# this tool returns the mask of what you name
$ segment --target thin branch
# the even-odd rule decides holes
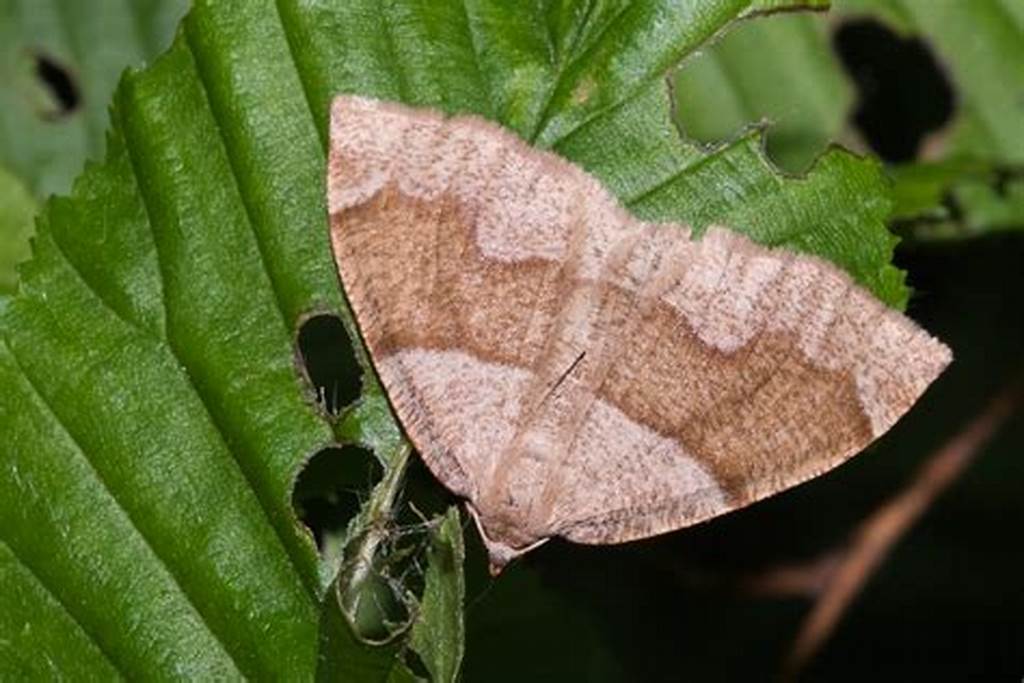
[[[995,397],[961,432],[928,457],[916,476],[907,487],[865,520],[854,535],[851,543],[826,581],[816,603],[800,629],[783,668],[783,679],[792,680],[815,655],[832,634],[846,610],[894,545],[923,514],[937,497],[957,479],[1020,404],[1021,395],[1019,383],[1015,383]]]
[[[762,570],[751,576],[742,576],[735,582],[736,588],[743,595],[777,598],[784,597],[795,597],[815,599],[825,592],[846,558],[847,552],[845,547],[831,550],[810,561],[780,565]]]

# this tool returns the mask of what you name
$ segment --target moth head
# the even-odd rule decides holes
[[[490,575],[497,577],[506,566],[513,560],[545,543],[549,537],[527,540],[521,545],[515,545],[492,539],[480,514],[472,503],[467,502],[467,507],[476,525],[488,553]]]

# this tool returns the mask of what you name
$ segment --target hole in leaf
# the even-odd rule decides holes
[[[951,119],[955,104],[955,94],[942,68],[927,44],[918,38],[903,38],[874,20],[857,20],[843,23],[834,35],[834,47],[858,89],[859,101],[854,117],[854,122],[872,149],[885,160],[891,162],[905,162],[916,158],[922,141],[928,134],[940,129]]]
[[[52,100],[51,104],[43,114],[45,118],[54,119],[62,118],[75,112],[81,104],[81,97],[79,89],[70,70],[55,59],[38,52],[34,57],[34,68],[37,79],[43,86]]]
[[[307,379],[311,383],[318,401],[328,414],[336,414],[344,406],[358,398],[360,387],[360,370],[344,327],[339,318],[333,315],[322,314],[307,318],[300,326],[297,338],[298,353]]]
[[[443,515],[449,506],[459,503],[459,499],[437,480],[419,457],[414,457],[410,461],[405,473],[403,484],[403,499],[407,504],[401,506],[398,512],[397,523],[401,526],[414,526],[422,523],[424,518],[430,519]]]
[[[380,480],[382,473],[378,460],[367,450],[353,446],[332,446],[319,451],[312,457],[298,476],[292,498],[297,515],[311,531],[321,552],[329,551],[328,545],[342,541],[348,522],[358,511],[374,485]]]

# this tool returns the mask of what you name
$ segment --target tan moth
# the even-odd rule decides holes
[[[726,228],[712,227],[696,240],[686,225],[645,223],[628,214],[595,178],[555,154],[531,148],[508,131],[476,117],[447,118],[437,112],[351,96],[339,96],[332,104],[328,192],[332,244],[339,275],[378,373],[404,429],[436,477],[466,501],[486,544],[494,571],[553,536],[590,544],[618,543],[675,530],[752,503],[831,469],[889,430],[951,360],[950,350],[904,316],[880,303],[832,264],[811,256],[761,246]]]

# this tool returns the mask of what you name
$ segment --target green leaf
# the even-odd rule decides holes
[[[29,240],[34,228],[34,219],[37,209],[37,203],[20,181],[4,168],[0,166],[0,295],[13,293],[17,282],[17,275],[15,266],[30,255]]]
[[[947,161],[943,162],[908,164],[892,169],[896,205],[894,215],[916,239],[961,239],[1006,230],[1024,230],[1024,175],[1012,173],[1001,173],[985,162]]]
[[[462,608],[465,598],[465,581],[463,573],[465,555],[460,517],[456,507],[448,510],[435,531],[427,555],[429,562],[426,572],[424,593],[420,605],[420,617],[413,628],[411,645],[420,657],[435,683],[454,683],[458,678],[464,647],[464,628]]]
[[[751,5],[748,16],[776,12],[791,11],[797,9],[805,9],[812,10],[827,9],[831,0],[804,0],[797,2],[793,0],[755,0]]]
[[[85,159],[98,157],[103,151],[104,131],[108,125],[107,106],[122,69],[155,56],[165,48],[178,21],[188,6],[187,0],[0,0],[0,113],[0,164],[8,167],[37,197],[68,192]],[[64,102],[40,75],[40,62],[46,63],[51,73],[64,73],[75,102]]]
[[[746,21],[714,45],[691,58],[675,73],[674,84],[677,118],[687,134],[707,143],[733,138],[753,121],[767,120],[767,152],[780,166],[791,171],[802,171],[837,137],[845,124],[852,97],[851,88],[829,46],[825,15],[781,14],[756,21]]]
[[[387,638],[367,642],[343,607],[343,587],[337,581],[331,588],[324,603],[320,631],[320,652],[316,676],[316,681],[376,681],[401,680],[398,656],[402,646],[401,636],[403,632],[399,631]]]
[[[40,680],[59,674],[72,678],[87,680],[113,679],[119,672],[102,651],[60,603],[6,544],[0,543],[0,581],[4,587],[0,594],[0,677],[6,680]]]
[[[401,648],[385,652],[364,637],[372,623],[344,636],[368,576],[388,583],[386,539],[408,453],[360,347],[355,350],[365,371],[363,396],[336,424],[320,411],[295,366],[295,328],[310,312],[333,312],[359,337],[343,302],[329,251],[323,189],[328,102],[337,93],[352,92],[487,116],[587,167],[638,213],[649,218],[728,223],[765,243],[792,246],[834,260],[892,305],[905,300],[900,273],[889,264],[893,240],[882,224],[890,202],[876,164],[833,149],[803,178],[782,177],[766,160],[755,135],[709,151],[685,142],[674,128],[663,73],[740,17],[781,4],[739,0],[512,4],[499,0],[197,2],[170,50],[144,70],[128,74],[117,89],[105,161],[88,168],[68,197],[47,204],[19,294],[0,310],[0,431],[0,536],[7,575],[27,589],[9,601],[13,615],[35,613],[32,653],[63,651],[63,674],[119,672],[126,677],[314,678],[371,660],[366,681],[399,670],[386,664]],[[303,462],[341,436],[373,449],[384,466],[383,479],[349,529],[350,539],[338,578],[327,588],[310,535],[297,524],[290,502],[293,483]],[[455,667],[460,573],[444,569],[445,553],[428,553],[429,585],[414,643],[436,675],[447,679]],[[0,621],[0,640],[16,642],[17,616]],[[407,631],[399,622],[384,641],[404,645]]]

